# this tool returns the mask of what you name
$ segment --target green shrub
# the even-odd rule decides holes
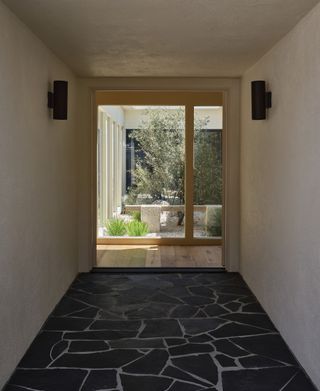
[[[137,220],[133,220],[129,222],[126,227],[128,235],[131,236],[144,236],[149,232],[148,225],[145,223]]]
[[[124,221],[120,219],[110,219],[112,220],[108,220],[106,226],[107,231],[110,236],[124,236],[126,232],[126,225]]]
[[[139,211],[133,211],[131,214],[131,215],[133,219],[133,220],[137,221],[141,221],[141,212]]]
[[[207,227],[207,231],[210,236],[218,237],[222,236],[222,208],[216,208],[214,214],[214,221],[213,225]]]

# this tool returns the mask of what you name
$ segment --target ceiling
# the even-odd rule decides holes
[[[320,0],[2,0],[5,4],[43,40],[48,47],[80,76],[87,77],[121,76],[125,77],[136,76],[185,76],[207,76],[224,77],[239,76],[265,53],[299,21]]]

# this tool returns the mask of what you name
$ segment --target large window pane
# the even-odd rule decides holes
[[[222,107],[194,107],[194,190],[193,201],[194,207],[193,214],[194,220],[193,235],[197,238],[210,238],[222,236],[222,133],[223,123],[222,125],[223,114]]]
[[[98,237],[184,237],[184,212],[185,122],[185,111],[183,106],[99,106],[97,144],[97,173]]]

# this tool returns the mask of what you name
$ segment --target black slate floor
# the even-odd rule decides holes
[[[308,391],[315,390],[297,363],[272,323],[239,275],[234,273],[190,274],[80,274],[47,321],[20,363],[4,391],[36,390],[41,391],[187,391]]]

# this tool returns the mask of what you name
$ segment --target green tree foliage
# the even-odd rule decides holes
[[[175,110],[161,108],[148,110],[147,109],[138,129],[134,130],[130,136],[138,142],[139,156],[136,160],[136,166],[133,172],[134,185],[129,192],[130,203],[138,203],[141,196],[145,195],[151,197],[151,201],[165,200],[172,204],[184,204],[185,146],[184,138],[185,117],[183,108]],[[206,130],[209,120],[195,116],[195,137],[194,204],[221,203],[221,157],[217,153],[220,148],[220,133],[208,133]]]
[[[194,152],[195,160],[194,169],[194,196],[195,204],[199,205],[214,204],[222,204],[222,169],[221,138],[222,136],[220,132],[207,132],[201,123],[195,127],[195,137]]]

